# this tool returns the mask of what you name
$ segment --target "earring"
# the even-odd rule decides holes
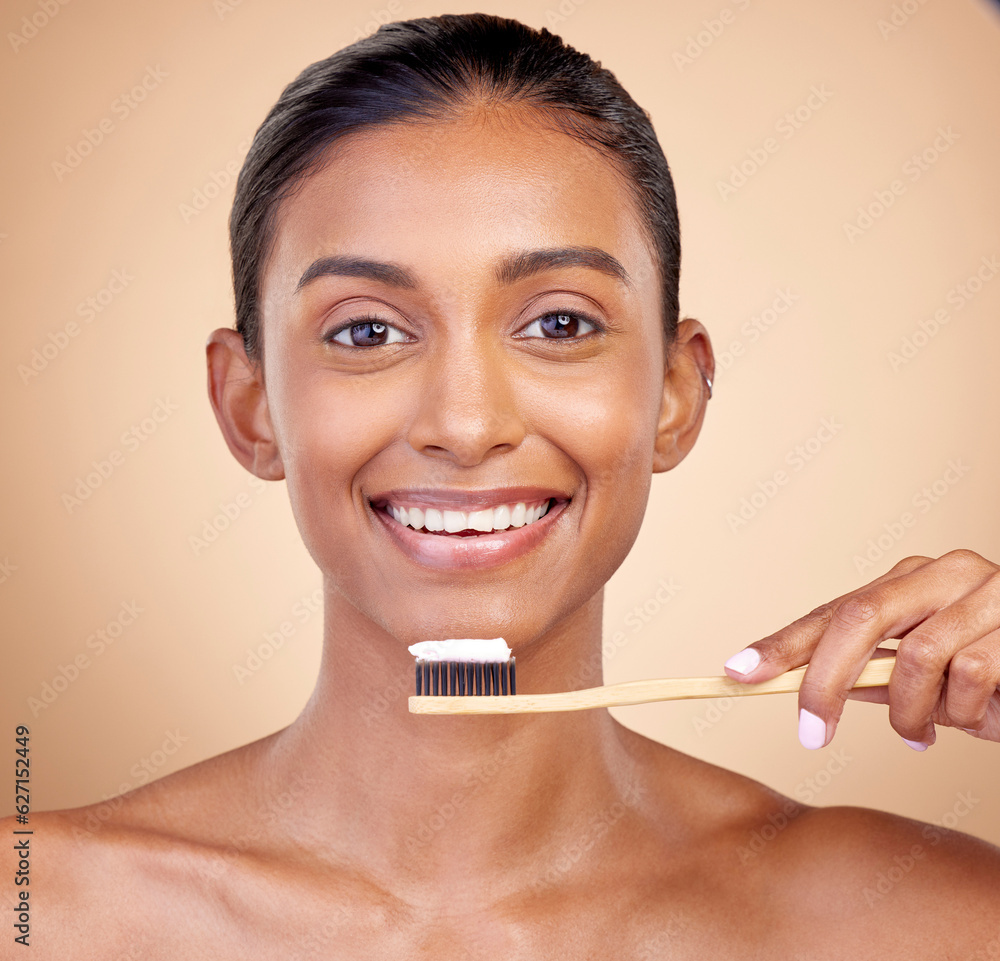
[[[709,394],[710,400],[712,396],[712,381],[708,377],[708,376],[703,374],[703,377],[707,385]]]

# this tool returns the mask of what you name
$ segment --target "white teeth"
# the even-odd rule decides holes
[[[493,529],[498,530],[503,530],[508,528],[511,523],[511,513],[510,508],[505,504],[493,509],[493,517],[492,521]]]
[[[414,529],[435,532],[457,533],[468,529],[485,533],[521,527],[535,522],[547,513],[549,505],[547,501],[529,506],[524,501],[513,504],[503,504],[496,507],[468,512],[414,507],[407,508],[389,505],[389,511],[397,522]]]
[[[484,509],[477,511],[473,511],[468,514],[467,525],[469,529],[487,532],[494,530],[494,509]]]
[[[468,517],[465,512],[459,511],[444,510],[443,514],[444,530],[448,533],[453,533],[465,530],[468,526]]]

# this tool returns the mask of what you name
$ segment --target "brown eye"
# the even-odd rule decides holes
[[[545,315],[529,324],[524,332],[526,336],[540,336],[529,333],[537,326],[543,339],[578,339],[596,329],[596,324],[573,312],[565,311],[557,311]]]
[[[356,320],[350,324],[337,330],[328,340],[349,347],[369,347],[380,346],[390,343],[404,342],[404,338],[399,330],[376,318],[365,318]]]

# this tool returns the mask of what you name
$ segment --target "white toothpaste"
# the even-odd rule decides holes
[[[503,638],[483,639],[467,638],[420,642],[408,647],[409,652],[419,659],[440,661],[501,662],[508,660],[511,654],[511,650]]]

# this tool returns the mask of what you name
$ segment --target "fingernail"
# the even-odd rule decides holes
[[[759,664],[761,659],[758,651],[753,648],[747,648],[730,657],[726,662],[724,666],[738,673],[746,675],[755,669]]]
[[[968,734],[976,736],[980,733],[977,729],[959,728],[963,731]]]
[[[905,743],[914,750],[919,752],[923,752],[929,747],[929,743],[925,742],[901,738]]]
[[[800,709],[798,734],[800,742],[805,748],[813,750],[822,748],[826,742],[826,724],[824,720],[805,709]]]

